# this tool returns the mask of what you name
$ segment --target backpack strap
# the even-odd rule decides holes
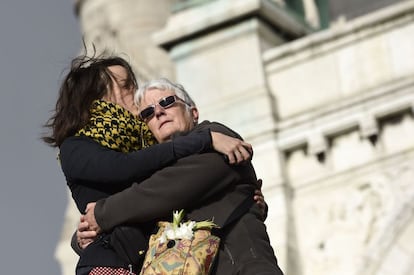
[[[255,202],[253,198],[253,196],[248,196],[231,214],[227,220],[226,220],[222,226],[223,228],[228,225],[237,220],[246,213],[248,212],[248,211]]]

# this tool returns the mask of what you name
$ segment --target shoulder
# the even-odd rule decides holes
[[[70,148],[76,147],[79,146],[84,146],[97,145],[99,144],[92,139],[88,137],[82,136],[72,136],[65,138],[65,139],[62,143],[59,149],[64,151]]]
[[[211,131],[218,132],[234,137],[236,137],[240,139],[242,139],[242,137],[236,132],[230,128],[223,124],[218,122],[212,122],[205,120],[196,126],[195,129],[203,129],[207,128],[211,130]]]
[[[82,136],[72,136],[65,138],[61,145],[61,147],[64,147],[68,145],[74,144],[91,143],[96,143],[94,140],[88,137]]]
[[[104,150],[105,147],[102,146],[91,138],[83,136],[72,136],[70,137],[69,137],[64,140],[59,148],[59,153],[61,158],[66,158],[72,155],[77,153],[81,154],[94,152],[97,151]]]

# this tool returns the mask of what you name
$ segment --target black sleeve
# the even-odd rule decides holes
[[[176,160],[193,154],[200,153],[205,153],[213,150],[212,143],[211,133],[209,128],[208,128],[198,130],[189,132],[187,135],[175,136],[172,141],[174,149],[174,153]]]
[[[148,177],[156,171],[166,166],[171,164],[178,159],[184,157],[197,153],[206,152],[211,150],[211,138],[210,131],[208,129],[190,133],[185,136],[181,136],[174,138],[172,142],[154,145],[141,150],[129,153],[121,153],[102,146],[88,137],[68,137],[62,144],[60,148],[60,158],[62,169],[68,181],[81,181],[98,182],[101,184],[109,184],[121,182],[127,182],[140,181]]]
[[[73,250],[76,254],[80,256],[83,250],[79,245],[77,241],[77,237],[76,235],[77,231],[76,230],[72,236],[71,241],[71,246]]]

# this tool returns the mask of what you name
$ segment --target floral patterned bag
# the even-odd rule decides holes
[[[208,221],[198,222],[191,221],[184,223],[180,223],[184,214],[182,209],[180,212],[174,212],[172,223],[166,222],[158,222],[159,228],[158,232],[150,236],[149,246],[140,275],[205,275],[209,274],[211,268],[219,248],[220,238],[211,234],[211,229],[217,226],[213,223]]]

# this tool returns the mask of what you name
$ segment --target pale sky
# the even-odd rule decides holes
[[[81,37],[78,23],[73,11],[73,0],[0,0],[0,83],[1,87],[0,100],[0,175],[1,179],[0,206],[1,229],[0,240],[0,274],[32,274],[36,275],[61,274],[58,264],[54,258],[54,251],[62,228],[66,202],[66,183],[55,157],[56,151],[48,147],[39,140],[42,132],[42,125],[48,117],[55,104],[59,84],[62,78],[62,71],[68,67],[70,61],[78,52],[81,47]]]

